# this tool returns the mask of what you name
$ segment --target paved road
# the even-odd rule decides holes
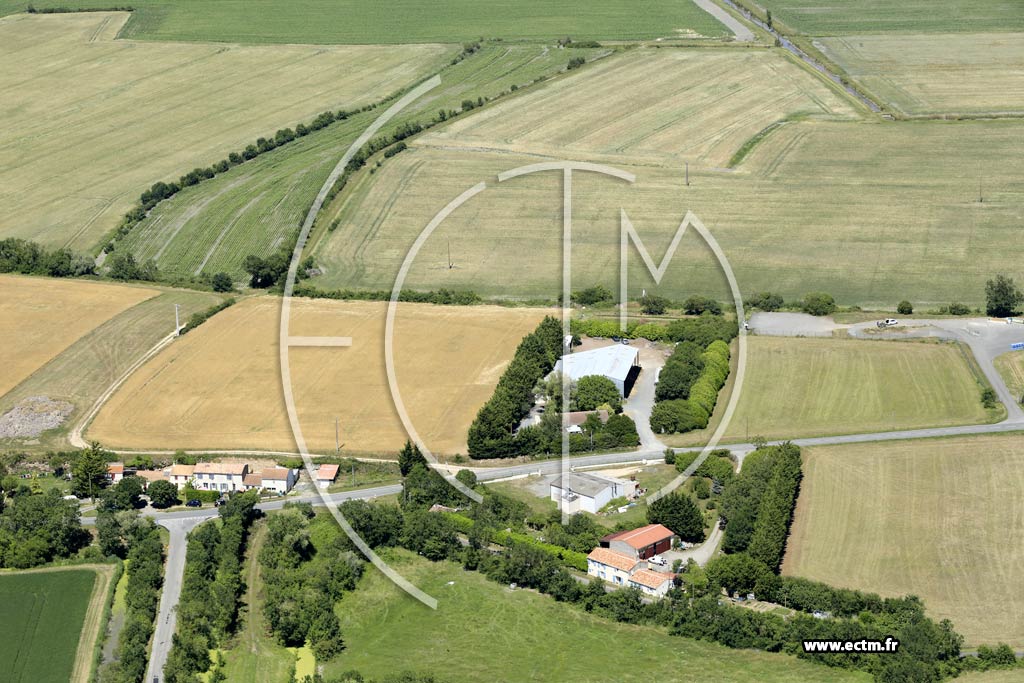
[[[176,623],[176,608],[179,601],[184,570],[187,545],[187,535],[194,527],[208,519],[208,517],[196,517],[184,519],[170,518],[160,518],[158,523],[169,530],[170,535],[163,586],[147,674],[144,680],[149,681],[163,678],[163,671],[171,645]]]
[[[696,5],[716,18],[730,30],[734,34],[737,41],[744,42],[752,42],[755,38],[754,34],[749,28],[712,0],[694,0]]]
[[[629,397],[625,404],[623,412],[634,420],[641,442],[641,449],[663,451],[665,446],[650,427],[650,417],[655,401],[655,391],[658,374],[666,362],[666,351],[650,343],[634,342],[641,345],[639,349],[640,361],[643,368],[632,389]]]

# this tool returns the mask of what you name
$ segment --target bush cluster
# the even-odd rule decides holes
[[[216,314],[237,303],[233,297],[227,299],[204,310],[193,313],[189,318],[186,324],[181,331],[182,335],[199,326]]]
[[[482,303],[482,298],[476,293],[470,290],[457,291],[443,288],[435,291],[420,291],[409,289],[404,289],[399,292],[398,300],[402,302],[427,303],[442,305],[460,305],[467,306]],[[385,301],[390,300],[392,294],[391,290],[354,290],[350,289],[332,290],[322,290],[307,285],[299,284],[293,289],[293,296],[311,298],[319,298],[341,300]]]
[[[656,402],[650,417],[651,428],[657,433],[685,432],[706,427],[716,404],[719,390],[723,387],[728,376],[730,352],[726,341],[714,340],[699,357],[694,354],[693,346],[686,342],[681,344],[680,358],[675,362],[668,362],[662,376],[668,371],[668,386],[662,391],[660,385],[664,379],[659,376],[659,387],[661,399]],[[699,373],[689,386],[685,385],[699,366]]]
[[[95,273],[95,266],[93,260],[87,256],[76,254],[65,248],[48,249],[30,241],[17,238],[0,239],[0,273],[15,273],[56,277],[73,277]]]

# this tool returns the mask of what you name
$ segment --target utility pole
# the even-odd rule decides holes
[[[340,453],[340,432],[339,419],[340,418],[336,417],[335,424],[336,448],[336,453]]]
[[[979,178],[979,192],[978,201],[979,203],[983,203],[983,187],[982,180],[983,179]]]
[[[179,313],[180,305],[175,303],[175,330],[176,334],[181,329],[180,324],[180,318]]]
[[[454,265],[452,261],[451,252],[450,241],[449,237],[447,241],[448,261],[448,269],[453,269]]]
[[[688,186],[690,185],[689,179],[688,168],[688,162],[689,161],[685,162],[685,185]]]

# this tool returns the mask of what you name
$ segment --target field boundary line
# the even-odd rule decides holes
[[[74,447],[87,449],[88,445],[83,436],[84,431],[116,390],[136,371],[147,361],[173,342],[178,335],[177,331],[169,334],[152,347],[138,359],[99,396],[93,405],[69,434],[69,442]]]

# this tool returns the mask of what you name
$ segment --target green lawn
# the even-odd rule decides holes
[[[804,338],[750,337],[748,351],[747,370],[739,403],[724,439],[742,443],[756,436],[777,439],[884,431],[996,421],[1006,414],[1000,409],[988,411],[981,406],[979,385],[960,349],[952,344]],[[717,425],[728,394],[724,393],[709,429],[668,438],[673,445],[703,444]]]
[[[999,356],[995,359],[994,364],[1010,391],[1012,395],[1019,399],[1024,397],[1024,351],[1012,351]]]
[[[645,3],[641,13],[627,0],[599,0],[552,3],[545,0],[521,0],[500,5],[464,0],[396,0],[385,4],[353,0],[220,0],[211,3],[198,0],[137,0],[131,4],[136,10],[122,37],[141,39],[257,43],[309,43],[344,44],[458,42],[495,37],[507,39],[552,41],[568,35],[575,39],[646,39],[678,36],[687,29],[708,36],[725,35],[723,26],[691,2],[655,0]],[[0,0],[0,15],[24,10],[31,3],[37,8],[68,6],[58,0],[37,0],[32,3],[19,0]],[[109,7],[107,0],[82,0],[69,5],[75,7]]]
[[[205,309],[222,300],[223,296],[209,293],[167,288],[161,294],[134,306],[88,333],[30,376],[0,399],[0,414],[25,398],[40,395],[72,403],[76,409],[62,427],[42,435],[36,449],[67,447],[67,433],[104,391],[150,348],[174,329],[175,304],[180,305],[180,319],[184,323],[192,313]],[[39,479],[40,484],[55,482]]]
[[[759,0],[757,4],[772,11],[773,18],[800,32],[813,35],[835,35],[857,33],[903,32],[908,33],[965,31],[1012,31],[1024,28],[1024,13],[1016,0],[906,0],[900,3],[886,0]]]
[[[3,670],[2,679],[11,683],[46,681],[67,681],[71,678],[80,635],[93,588],[97,578],[95,572],[87,570],[27,573],[7,575],[0,573],[0,602],[3,606],[3,617],[0,621],[0,660]]]
[[[297,229],[326,178],[353,140],[384,111],[377,109],[322,129],[183,191],[161,204],[120,243],[119,249],[133,252],[138,259],[156,258],[162,273],[189,277],[198,272],[216,273],[224,270],[239,279],[246,278],[242,263],[249,254],[267,255]],[[535,78],[563,71],[570,57],[564,50],[550,50],[542,45],[491,45],[456,65],[442,70],[442,85],[406,109],[383,130],[388,131],[410,121],[427,123],[441,109],[460,109],[463,100],[496,96],[512,87],[529,85]],[[595,50],[576,50],[573,55],[594,55]],[[312,234],[314,242],[326,225]]]
[[[353,668],[376,678],[410,669],[431,673],[447,683],[475,683],[488,680],[574,682],[615,680],[624,683],[659,681],[800,681],[867,680],[862,676],[818,666],[781,655],[727,649],[718,645],[669,636],[663,629],[614,623],[528,590],[512,590],[449,562],[433,564],[406,551],[392,551],[384,554],[389,564],[440,602],[435,612],[400,591],[378,571],[369,568],[355,593],[347,596],[337,605],[347,649],[324,667],[325,678]]]

